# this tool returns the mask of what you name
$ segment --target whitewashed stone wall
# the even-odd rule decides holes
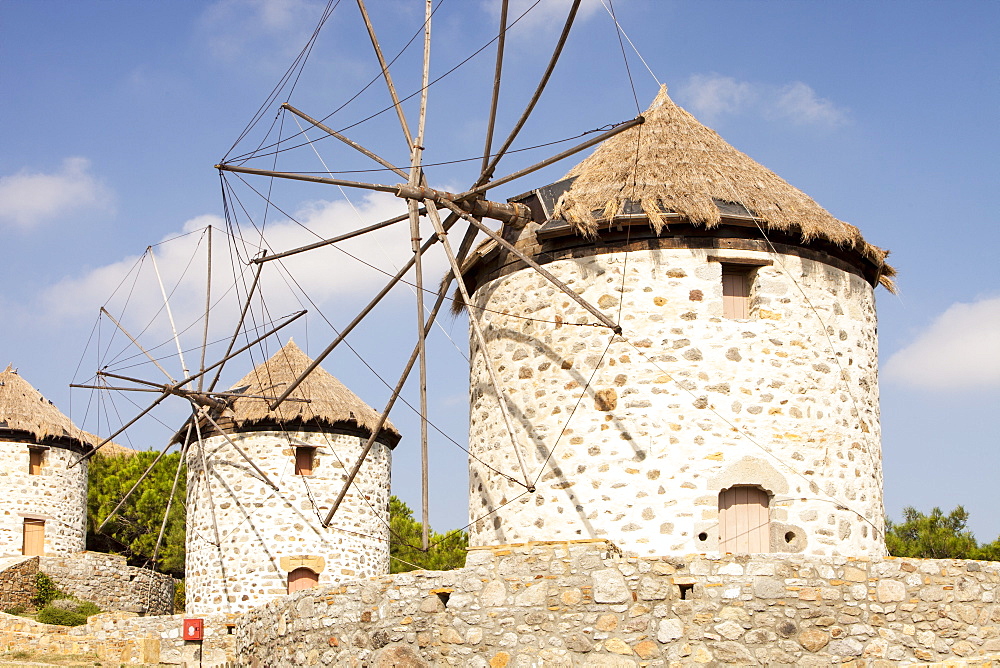
[[[606,254],[549,262],[545,267],[613,319],[620,317],[624,335],[616,338],[604,327],[576,326],[596,319],[533,271],[525,269],[479,285],[473,299],[488,338],[489,355],[498,370],[537,491],[530,493],[489,467],[523,481],[485,368],[483,352],[472,337],[470,441],[470,545],[478,546],[541,540],[604,538],[639,556],[718,550],[718,493],[734,485],[759,485],[770,494],[771,551],[824,555],[884,555],[881,454],[878,403],[876,319],[873,289],[864,279],[830,264],[792,254],[680,248]],[[749,320],[723,319],[721,265],[709,255],[774,262],[756,269]]]
[[[380,575],[389,572],[389,549],[388,514],[391,450],[377,442],[370,451],[359,474],[328,528],[320,526],[366,441],[358,435],[303,432],[251,432],[229,436],[280,488],[274,492],[224,438],[216,435],[204,442],[210,482],[207,486],[197,445],[190,448],[187,458],[188,483],[186,588],[186,611],[191,614],[240,612],[287,594],[287,572],[303,565],[319,571],[319,584]],[[295,444],[316,447],[313,476],[295,475]],[[221,540],[216,544],[213,509]]]
[[[29,444],[4,441],[0,441],[0,556],[21,554],[23,543],[23,522],[25,518],[45,520],[45,555],[69,555],[84,550],[86,545],[86,519],[87,465],[85,461],[72,468],[68,465],[79,458],[80,454],[54,446],[45,450],[41,474],[29,475]]]

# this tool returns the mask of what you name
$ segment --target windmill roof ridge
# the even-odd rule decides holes
[[[644,112],[645,122],[606,140],[592,154],[569,171],[563,179],[574,179],[556,203],[554,215],[567,221],[576,232],[587,237],[596,237],[599,220],[609,220],[625,209],[640,207],[657,233],[668,223],[663,214],[671,211],[688,219],[692,224],[713,228],[721,223],[720,201],[742,206],[763,228],[798,234],[804,242],[819,238],[856,252],[879,269],[879,282],[892,291],[895,271],[886,261],[888,252],[865,241],[858,228],[833,216],[807,195],[724,140],[719,134],[699,122],[695,117],[672,101],[664,84],[648,109]]]

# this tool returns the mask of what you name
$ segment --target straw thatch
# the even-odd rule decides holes
[[[884,261],[888,252],[866,242],[857,228],[834,217],[809,197],[728,143],[671,100],[664,85],[645,115],[645,122],[608,139],[590,156],[570,171],[565,178],[576,177],[572,185],[557,202],[555,216],[564,218],[580,233],[589,237],[596,236],[599,220],[608,220],[619,214],[628,202],[639,205],[658,234],[666,224],[664,213],[673,212],[686,218],[690,223],[711,228],[722,222],[715,200],[740,204],[753,214],[764,229],[799,235],[804,242],[819,238],[858,253],[877,267],[881,282],[891,290],[895,270]]]
[[[74,425],[72,421],[18,374],[19,373],[10,365],[0,374],[0,431],[26,432],[35,443],[69,441],[79,447],[90,448],[93,444],[93,437]]]
[[[284,401],[275,412],[268,409],[269,400],[247,397],[236,398],[232,404],[230,417],[238,430],[245,431],[248,425],[256,423],[277,423],[287,426],[295,424],[308,424],[334,426],[347,425],[372,433],[378,422],[380,414],[369,406],[332,375],[318,366],[291,394],[290,399],[306,399],[310,401]],[[313,362],[291,339],[284,347],[234,385],[233,389],[245,388],[243,394],[276,398]],[[398,441],[400,436],[395,427],[387,420],[381,432],[381,440]]]
[[[110,441],[101,446],[96,452],[97,455],[110,458],[113,457],[129,457],[135,455],[138,451],[123,445]],[[96,436],[88,434],[95,446],[104,440]]]

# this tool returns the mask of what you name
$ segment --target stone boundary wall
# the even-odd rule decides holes
[[[147,615],[168,615],[173,613],[174,583],[170,576],[146,569],[129,566],[123,556],[94,552],[82,552],[69,557],[40,557],[38,569],[50,576],[64,592],[95,603],[104,610],[124,611]]]
[[[626,558],[612,545],[599,540],[470,548],[466,568],[442,572],[419,571],[303,591],[244,613],[236,630],[237,659],[248,666],[339,665],[397,666],[452,665],[501,667],[510,665],[619,666],[715,663],[722,664],[855,665],[888,666],[926,662],[974,662],[1000,652],[1000,563],[958,560],[860,559],[782,555]]]
[[[201,642],[183,641],[181,632],[184,616],[137,617],[132,613],[105,613],[91,617],[86,625],[78,627],[66,627],[39,623],[29,619],[0,613],[0,652],[41,651],[57,654],[83,655],[92,654],[102,661],[125,665],[200,666],[207,668],[237,665],[234,661],[235,637],[229,632],[234,620],[225,614],[205,617],[205,640]]]
[[[10,558],[0,559],[0,611],[4,611],[17,606],[28,606],[36,594],[35,577],[38,571],[38,557],[14,557]]]

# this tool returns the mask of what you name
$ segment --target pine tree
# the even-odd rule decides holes
[[[430,548],[426,553],[422,549],[422,524],[413,518],[413,511],[402,501],[393,495],[390,499],[390,520],[391,534],[390,539],[391,573],[397,573],[416,569],[435,570],[447,570],[464,567],[468,537],[467,532],[455,530],[444,535],[432,532],[430,536]]]
[[[979,546],[972,532],[966,528],[969,514],[960,504],[946,516],[937,506],[927,516],[910,506],[903,509],[903,521],[898,524],[886,519],[886,545],[890,554],[897,557],[973,559],[1000,560],[1000,537],[994,543]]]
[[[156,452],[137,452],[133,455],[108,457],[98,456],[91,458],[89,466],[87,549],[125,555],[131,565],[150,566],[180,457],[177,453],[164,456],[126,503],[99,532],[98,527],[155,459]],[[158,556],[157,570],[183,578],[185,561],[185,512],[184,508],[186,471],[182,468],[163,541]]]

